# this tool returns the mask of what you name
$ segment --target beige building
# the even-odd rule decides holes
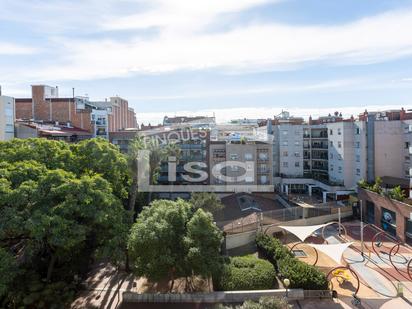
[[[235,141],[228,142],[224,141],[211,141],[209,146],[210,170],[210,183],[213,185],[223,184],[230,185],[273,185],[272,156],[272,144],[259,141],[254,141],[248,140],[243,142]]]
[[[0,93],[0,141],[11,140],[14,136],[14,130],[15,110],[15,102],[14,98],[6,96],[2,96]]]

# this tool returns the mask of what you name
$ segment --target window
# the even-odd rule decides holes
[[[333,159],[333,153],[330,153],[330,159]]]
[[[237,160],[238,159],[238,155],[236,154],[230,154],[230,159],[233,160]]]
[[[356,162],[360,162],[360,155],[356,155]]]
[[[338,154],[338,160],[342,160],[343,159],[341,154]]]
[[[330,141],[330,146],[333,147],[333,141]]]
[[[409,149],[410,143],[409,142],[405,142],[405,149]]]
[[[288,156],[288,152],[286,151],[284,151],[283,154],[284,157],[287,157]]]
[[[356,142],[355,145],[356,148],[360,148],[360,142]]]
[[[329,135],[333,135],[333,131],[334,130],[330,129]]]
[[[359,135],[360,133],[360,128],[357,127],[356,130],[356,134]]]
[[[330,171],[333,171],[334,170],[334,166],[332,165],[330,165]]]
[[[268,153],[260,152],[259,155],[259,160],[267,160],[268,158]]]
[[[295,163],[295,167],[299,167],[300,166],[300,162],[296,161]]]
[[[338,148],[341,148],[342,146],[342,145],[341,141],[338,141]]]
[[[341,135],[341,130],[342,129],[338,128],[338,135]]]
[[[342,166],[339,166],[338,168],[338,172],[341,173],[342,173]]]
[[[295,146],[299,146],[300,145],[299,141],[295,141],[294,144]]]
[[[288,141],[283,141],[283,146],[288,146]]]
[[[287,135],[288,133],[288,131],[287,130],[283,130],[282,133],[283,135]]]
[[[283,167],[287,167],[286,168],[288,167],[288,162],[283,162]]]
[[[246,176],[245,178],[245,182],[248,182],[249,183],[254,181],[253,177],[250,176]]]
[[[299,152],[295,152],[294,155],[296,157],[300,157],[300,153]]]
[[[410,170],[405,170],[405,175],[406,177],[410,176],[409,171]]]
[[[360,176],[360,170],[358,167],[356,170],[356,175],[359,176]]]
[[[244,156],[245,160],[252,160],[253,159],[253,155],[250,153],[245,153]]]

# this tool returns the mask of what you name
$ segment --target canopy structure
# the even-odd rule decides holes
[[[309,245],[325,254],[335,261],[340,265],[342,264],[342,257],[344,253],[344,252],[349,246],[353,244],[353,242],[348,242],[350,243],[332,244],[307,244]]]
[[[319,225],[305,226],[278,226],[281,228],[293,234],[297,237],[303,242],[317,230],[324,227],[324,226],[328,225],[328,223],[326,224]]]

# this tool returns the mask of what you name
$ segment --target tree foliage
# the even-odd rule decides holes
[[[220,247],[222,240],[221,232],[214,224],[210,215],[201,210],[195,211],[190,203],[178,199],[177,201],[163,200],[157,200],[151,203],[150,207],[145,207],[138,217],[132,228],[128,244],[128,248],[133,266],[137,274],[145,276],[153,281],[166,278],[188,277],[194,275],[200,275],[206,277],[213,273],[220,266]]]
[[[19,276],[8,276],[9,281],[1,281],[1,289],[4,296],[4,303],[39,305],[54,298],[43,299],[39,290],[34,291],[30,286],[43,285],[42,290],[59,292],[53,286],[59,282],[72,282],[75,275],[84,273],[92,260],[103,257],[118,260],[126,243],[129,222],[122,204],[122,200],[128,180],[125,158],[106,141],[100,140],[85,141],[75,145],[41,139],[15,140],[0,143],[0,224],[0,257],[10,272],[17,266]],[[28,276],[32,279],[20,282],[19,278]],[[10,284],[14,289],[6,290]]]

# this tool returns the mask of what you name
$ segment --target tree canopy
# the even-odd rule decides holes
[[[167,278],[188,277],[194,275],[206,277],[213,273],[219,266],[221,257],[219,253],[223,235],[213,222],[212,216],[200,209],[195,211],[191,204],[178,198],[178,201],[162,200],[153,201],[150,206],[143,209],[132,228],[128,243],[128,247],[133,266],[137,274],[143,275],[152,280],[157,280]]]
[[[85,141],[74,145],[42,139],[31,139],[23,140],[16,139],[0,143],[0,259],[2,263],[0,270],[0,305],[2,296],[5,298],[4,302],[36,306],[43,300],[38,297],[25,297],[32,292],[31,286],[45,282],[58,289],[60,280],[73,281],[74,276],[85,270],[92,260],[102,257],[118,259],[126,247],[126,240],[130,221],[122,204],[128,182],[127,160],[114,146],[101,139]],[[4,274],[8,271],[16,276],[9,275],[5,281]],[[33,281],[20,279],[29,276]]]

